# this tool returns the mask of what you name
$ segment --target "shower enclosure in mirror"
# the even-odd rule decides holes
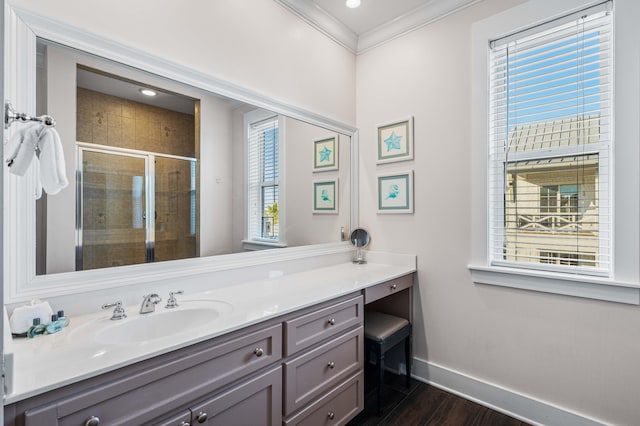
[[[112,151],[81,145],[78,149],[78,162],[81,166],[77,186],[76,205],[79,210],[77,214],[77,231],[76,270],[83,270],[149,262],[196,257],[197,224],[196,159],[169,157],[143,152],[135,153]]]

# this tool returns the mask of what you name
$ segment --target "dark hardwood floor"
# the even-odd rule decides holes
[[[439,425],[454,426],[527,426],[528,424],[495,411],[422,382],[412,380],[410,388],[405,387],[405,377],[387,373],[385,377],[385,385],[383,397],[384,403],[381,415],[377,414],[375,380],[368,372],[365,377],[365,410],[347,424],[350,426],[396,425],[401,426]]]

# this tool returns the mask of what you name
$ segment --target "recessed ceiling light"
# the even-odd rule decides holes
[[[346,0],[346,6],[350,8],[356,8],[360,6],[361,2],[360,0]]]
[[[158,94],[154,91],[150,89],[142,88],[144,89],[139,89],[140,93],[144,94],[143,95],[152,97],[157,95]]]

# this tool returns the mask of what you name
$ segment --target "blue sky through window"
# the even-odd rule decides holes
[[[510,46],[507,62],[508,97],[508,128],[510,133],[514,127],[532,123],[561,120],[572,117],[594,115],[599,112],[601,99],[600,86],[600,66],[601,56],[600,35],[598,31],[583,33],[562,40],[527,49],[519,50],[517,43]]]

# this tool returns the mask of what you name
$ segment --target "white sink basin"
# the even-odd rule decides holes
[[[138,343],[171,337],[209,326],[222,314],[233,311],[232,305],[219,301],[180,301],[180,306],[173,309],[166,309],[161,306],[156,307],[156,311],[148,314],[128,313],[128,317],[121,320],[110,320],[102,318],[81,325],[75,330],[70,330],[70,338],[88,338],[98,343],[111,344],[125,344]]]

